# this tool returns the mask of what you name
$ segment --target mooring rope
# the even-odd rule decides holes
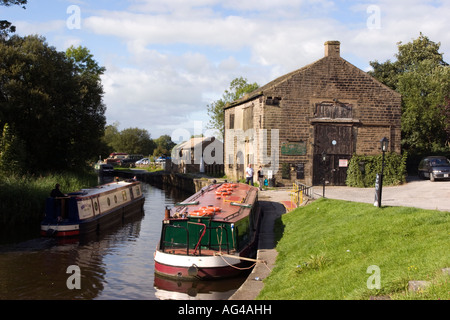
[[[241,270],[247,270],[252,268],[258,263],[263,263],[270,272],[272,270],[267,266],[267,262],[264,260],[254,259],[250,258],[242,257],[226,254],[219,252],[214,254],[217,256],[220,256],[224,262],[225,262],[230,266],[236,269]],[[245,268],[241,268],[233,265],[228,262],[224,257],[227,257],[236,259],[240,260],[251,261],[255,263],[250,266]]]

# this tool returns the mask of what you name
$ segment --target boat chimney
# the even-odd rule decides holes
[[[163,219],[168,220],[170,219],[170,209],[167,207],[166,206],[165,213],[165,218]]]

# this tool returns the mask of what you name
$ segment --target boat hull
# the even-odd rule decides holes
[[[41,225],[41,236],[66,237],[77,236],[97,232],[97,233],[110,228],[137,214],[143,214],[143,205],[145,200],[143,197],[142,199],[138,199],[124,207],[118,208],[112,211],[97,217],[76,223],[64,222],[57,224],[48,224],[43,222]]]
[[[238,256],[231,258],[218,255],[214,256],[200,256],[174,255],[156,251],[155,254],[155,273],[161,276],[183,280],[192,280],[196,279],[207,280],[235,277],[239,275],[244,271],[252,267],[254,263],[247,260],[240,260]]]

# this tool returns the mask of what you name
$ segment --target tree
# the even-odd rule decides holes
[[[225,90],[224,95],[223,93],[222,98],[214,102],[207,106],[207,111],[210,118],[210,121],[208,125],[208,129],[214,129],[220,132],[221,136],[224,137],[224,109],[226,105],[235,101],[243,97],[245,94],[250,93],[259,88],[259,85],[256,83],[249,84],[246,78],[240,77],[231,81],[229,89]]]
[[[402,146],[412,154],[431,153],[444,151],[449,142],[446,130],[450,121],[449,115],[442,110],[446,100],[450,95],[450,67],[443,59],[443,54],[439,52],[440,44],[432,41],[421,33],[418,38],[407,44],[398,43],[398,51],[395,62],[387,61],[383,63],[374,62],[370,63],[374,70],[369,73],[383,83],[402,94]]]
[[[12,23],[8,21],[4,20],[0,20],[0,39],[6,39],[8,36],[16,31],[16,27],[12,25]],[[24,10],[27,3],[27,0],[0,0],[0,5],[5,6],[17,5],[21,5]]]
[[[421,152],[436,153],[444,151],[447,141],[447,134],[446,129],[450,121],[450,117],[442,112],[442,105],[444,104],[446,97],[450,96],[450,69],[448,66],[436,65],[432,60],[424,60],[417,64],[414,69],[401,75],[398,81],[398,90],[403,96],[402,130],[403,144],[407,149],[416,152]]]
[[[73,153],[79,155],[77,162],[92,157],[92,150],[101,149],[101,137],[103,136],[106,122],[105,115],[106,108],[102,101],[104,92],[101,82],[101,75],[107,70],[103,67],[99,66],[88,49],[80,46],[75,49],[72,45],[65,53],[73,68],[74,79],[77,82],[79,103],[73,107],[74,115],[78,129],[72,134],[76,135],[75,139],[84,144],[90,144],[90,147]]]
[[[108,154],[103,154],[103,156],[106,156],[115,151],[115,143],[119,140],[120,136],[120,132],[118,128],[120,123],[116,122],[111,125],[107,125],[105,128],[104,135],[102,139],[102,141],[106,146],[106,150],[104,151]]]
[[[121,131],[118,130],[119,123],[115,121],[115,123],[106,127],[104,136],[103,140],[110,148],[110,152],[123,152],[131,154],[137,154],[148,155],[152,154],[156,146],[155,142],[151,139],[150,135],[147,130],[143,129],[135,128],[131,128],[125,129]]]
[[[104,129],[105,121],[105,107],[102,102],[103,91],[99,78],[88,74],[75,67],[74,62],[63,52],[58,52],[55,48],[48,45],[43,37],[35,36],[20,37],[13,35],[10,39],[0,42],[0,128],[9,123],[17,135],[25,143],[28,160],[28,169],[34,172],[51,169],[56,170],[83,165],[86,161],[98,156],[97,152]]]
[[[419,37],[411,42],[403,45],[401,41],[397,43],[398,49],[398,53],[395,55],[397,59],[394,63],[389,60],[381,64],[377,60],[369,62],[373,69],[373,71],[369,71],[368,73],[392,89],[396,90],[398,85],[399,76],[406,73],[414,70],[422,61],[431,60],[435,65],[448,66],[448,65],[443,59],[443,54],[439,53],[440,43],[436,43],[432,41],[421,33]]]
[[[170,155],[173,148],[176,144],[172,141],[170,136],[168,135],[163,135],[159,137],[160,138],[154,140],[156,147],[153,152],[153,156],[159,156],[163,154],[168,155]]]
[[[442,114],[445,119],[450,119],[450,97],[446,97],[446,99],[445,103],[441,106],[441,110]],[[450,149],[450,121],[447,121],[445,125],[446,140],[446,144],[447,149]]]
[[[76,71],[81,75],[89,77],[94,77],[97,82],[101,75],[106,71],[105,67],[100,67],[96,61],[95,61],[93,56],[90,52],[88,48],[80,46],[75,48],[73,45],[66,50],[66,54],[73,63]]]
[[[17,136],[12,128],[6,123],[3,128],[2,133],[0,137],[0,173],[7,174],[19,174],[24,172],[25,165],[26,159],[26,152],[24,142]]]
[[[155,147],[154,141],[150,138],[150,134],[145,129],[133,128],[129,128],[121,131],[118,144],[116,145],[117,151],[125,152],[131,154],[138,154],[147,155],[152,154]]]

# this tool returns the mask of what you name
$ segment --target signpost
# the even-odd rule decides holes
[[[375,206],[381,207],[382,190],[383,182],[383,174],[385,162],[385,152],[386,152],[388,148],[389,140],[385,137],[380,141],[382,153],[382,162],[381,175],[377,174],[377,176],[375,186],[376,193],[375,196]]]

